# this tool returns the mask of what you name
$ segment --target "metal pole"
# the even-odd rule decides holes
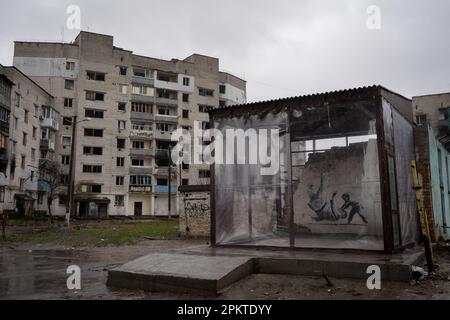
[[[74,116],[72,122],[72,138],[70,158],[69,173],[69,182],[68,189],[69,193],[67,201],[68,202],[66,206],[66,221],[68,227],[70,224],[70,215],[73,214],[73,199],[74,179],[73,174],[75,149],[76,137],[77,116]]]
[[[412,170],[413,186],[413,190],[415,191],[417,208],[419,213],[419,217],[421,229],[422,237],[424,243],[425,255],[428,269],[429,273],[434,272],[434,259],[431,240],[430,231],[427,213],[422,201],[421,194],[422,187],[419,184],[417,169],[417,165],[415,159],[411,163]]]

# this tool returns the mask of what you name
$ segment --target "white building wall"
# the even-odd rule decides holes
[[[227,105],[233,105],[242,104],[246,103],[246,92],[232,85],[227,83],[225,83],[221,84],[226,86],[225,94],[220,94],[220,98],[221,100],[225,100],[227,101]]]

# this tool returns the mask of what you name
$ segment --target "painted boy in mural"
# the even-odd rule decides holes
[[[344,204],[343,205],[340,209],[339,211],[346,215],[342,218],[345,218],[347,215],[347,209],[351,208],[350,213],[348,213],[348,224],[351,224],[355,215],[359,215],[365,224],[369,224],[366,218],[362,215],[361,210],[361,206],[358,202],[354,201],[352,201],[350,195],[346,193],[342,195],[342,199],[344,200]]]
[[[333,221],[335,222],[348,217],[348,224],[351,224],[355,215],[359,215],[363,222],[366,224],[368,223],[367,219],[362,215],[361,211],[362,207],[359,202],[353,201],[352,202],[351,197],[347,192],[341,196],[345,203],[336,212],[335,205],[335,199],[337,192],[333,193],[331,198],[328,202],[323,199],[324,182],[324,175],[322,175],[320,185],[318,189],[314,191],[314,185],[308,185],[308,195],[310,199],[308,205],[316,214],[316,216],[311,218],[318,222],[321,221]],[[350,208],[350,212],[346,211]]]

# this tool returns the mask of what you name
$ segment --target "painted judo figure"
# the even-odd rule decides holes
[[[323,200],[324,177],[322,174],[320,185],[317,191],[314,191],[314,185],[308,185],[308,193],[310,200],[308,206],[315,212],[317,216],[312,218],[316,221],[325,221],[323,220],[332,221],[338,221],[341,217],[335,210],[334,202],[337,192],[335,192],[329,202]]]
[[[321,221],[332,221],[336,222],[342,219],[348,219],[348,224],[351,224],[355,215],[359,215],[363,222],[367,224],[368,222],[361,212],[362,207],[360,203],[351,200],[351,197],[347,192],[341,196],[345,203],[337,211],[335,208],[335,198],[338,192],[334,192],[330,200],[328,201],[323,200],[324,177],[322,174],[320,185],[316,192],[314,189],[314,185],[308,185],[308,193],[310,200],[308,205],[316,214],[316,216],[311,218],[318,222]],[[350,208],[350,212],[346,211]]]

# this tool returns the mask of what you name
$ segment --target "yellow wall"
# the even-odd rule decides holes
[[[137,202],[142,202],[143,204],[143,215],[152,215],[152,208],[151,201],[152,195],[148,194],[131,194],[133,195],[129,195],[128,208],[128,214],[132,216],[133,214],[134,216],[134,203]]]

